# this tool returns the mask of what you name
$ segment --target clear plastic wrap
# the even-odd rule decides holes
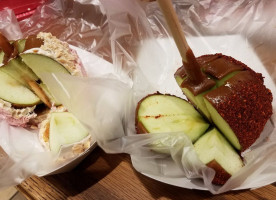
[[[33,18],[19,23],[24,35],[41,31],[50,31],[60,38],[74,45],[85,49],[113,63],[112,72],[108,72],[109,68],[101,68],[103,73],[91,73],[88,78],[80,78],[57,74],[45,74],[42,80],[47,84],[54,95],[59,100],[84,123],[97,141],[98,145],[108,153],[127,153],[131,155],[133,165],[137,171],[163,182],[181,187],[208,190],[215,194],[235,189],[255,188],[269,184],[276,180],[275,114],[268,122],[259,140],[248,151],[243,154],[246,165],[223,186],[215,186],[211,184],[214,174],[213,170],[204,166],[198,159],[188,138],[182,133],[168,133],[135,135],[135,109],[138,101],[143,97],[151,93],[158,91],[184,97],[174,80],[173,73],[181,64],[181,59],[172,40],[169,36],[165,22],[156,2],[144,3],[137,1],[119,0],[83,1],[66,3],[56,0],[38,9]],[[262,72],[267,86],[276,97],[275,84],[276,76],[275,67],[276,61],[272,54],[276,51],[275,38],[275,29],[276,21],[274,15],[276,4],[272,1],[246,1],[238,0],[233,3],[226,1],[174,1],[175,7],[190,45],[197,56],[204,54],[220,52],[233,57],[243,62],[258,72]],[[160,140],[169,145],[168,150],[170,155],[153,152],[150,144],[156,140]],[[272,104],[275,113],[275,98]],[[10,180],[17,177],[11,175]]]

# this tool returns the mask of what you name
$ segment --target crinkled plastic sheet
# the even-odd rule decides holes
[[[147,94],[159,91],[182,96],[181,91],[173,80],[173,72],[182,64],[172,39],[167,39],[169,34],[164,20],[156,2],[142,3],[138,1],[119,0],[102,0],[100,1],[83,1],[79,4],[54,1],[40,8],[32,19],[19,23],[24,33],[35,33],[41,30],[52,32],[60,38],[94,53],[107,60],[113,62],[117,76],[101,76],[85,78],[70,77],[58,74],[45,74],[43,80],[57,98],[87,126],[97,140],[98,144],[108,153],[127,153],[131,155],[133,165],[138,171],[156,179],[175,185],[187,188],[206,189],[216,194],[235,189],[254,188],[270,184],[276,180],[275,114],[266,126],[261,138],[249,151],[243,154],[246,165],[222,187],[212,185],[211,181],[214,175],[214,171],[206,167],[198,160],[191,143],[183,133],[168,133],[135,135],[135,109],[138,101]],[[207,1],[174,1],[175,7],[191,46],[197,56],[206,53],[213,53],[220,49],[243,62],[243,56],[250,62],[257,63],[256,71],[262,71],[265,77],[265,82],[272,91],[275,98],[275,82],[276,78],[275,69],[276,61],[272,54],[276,51],[275,38],[275,29],[276,21],[274,15],[276,4],[272,1],[246,1],[238,0],[234,2],[205,0]],[[151,143],[159,139],[169,145],[168,150],[170,155],[162,154],[152,151]],[[125,75],[129,76],[133,81],[128,80]],[[275,99],[273,104],[275,112]],[[93,19],[101,23],[96,23]]]

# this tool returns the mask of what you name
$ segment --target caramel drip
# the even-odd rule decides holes
[[[181,86],[182,87],[188,88],[194,95],[197,95],[211,88],[215,85],[215,81],[209,78],[201,71],[201,67],[197,61],[191,49],[188,49],[187,54],[186,52],[187,62],[183,62],[184,70],[187,77],[182,83]],[[184,77],[183,73],[180,69],[178,73],[182,73],[182,76],[180,77]]]
[[[186,75],[184,67],[183,66],[179,68],[178,69],[175,73],[174,75],[177,76],[181,77],[183,80],[186,76]]]
[[[43,39],[37,38],[37,36],[35,35],[30,35],[26,40],[24,51],[29,50],[27,49],[37,48],[41,47],[44,43]]]
[[[258,80],[256,79],[252,72],[248,71],[243,71],[241,72],[240,72],[228,80],[227,80],[226,84],[212,91],[205,95],[205,97],[209,100],[212,105],[216,107],[223,102],[228,101],[229,98],[236,94],[238,89],[240,88],[242,83],[249,83],[250,81],[258,83],[261,85],[263,84]]]
[[[181,87],[182,88],[186,88],[190,90],[195,96],[208,90],[212,88],[216,84],[214,80],[210,79],[205,76],[206,78],[204,78],[202,82],[196,85],[190,82],[188,78],[187,78],[182,82]]]
[[[200,66],[197,61],[191,49],[189,48],[186,53],[187,62],[185,62],[183,61],[184,68],[187,75],[187,77],[192,84],[197,85],[201,84],[201,82],[203,82],[206,77],[205,77],[200,68]]]
[[[9,40],[2,34],[0,32],[0,52],[1,50],[5,53],[4,57],[3,64],[7,64],[10,58],[15,58],[18,54],[18,41],[16,41],[12,44],[10,44]],[[44,44],[44,41],[42,39],[38,38],[34,35],[32,35],[28,37],[26,41],[24,51],[29,49],[39,47]]]
[[[4,57],[3,64],[7,64],[8,60],[12,57],[15,57],[17,54],[17,50],[12,46],[14,45],[11,45],[6,37],[1,33],[0,34],[0,50],[1,50],[5,53]]]
[[[222,56],[217,57],[217,59],[213,60],[202,66],[204,70],[205,73],[210,75],[220,80],[228,74],[234,71],[240,71],[244,69],[240,63],[234,61],[236,60],[232,59],[228,59],[228,57],[225,57],[221,55]]]
[[[220,80],[232,72],[237,71],[242,71],[248,68],[242,63],[230,57],[221,54],[205,55],[195,58],[191,50],[188,55],[188,63],[183,63],[183,66],[176,71],[175,75],[180,77],[184,80],[181,86],[187,88],[195,95],[196,95],[209,89],[214,86],[214,82],[207,77],[210,76]]]

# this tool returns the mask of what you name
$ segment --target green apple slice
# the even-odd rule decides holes
[[[181,78],[180,76],[176,75],[175,76],[176,81],[179,86],[181,87],[182,91],[185,95],[198,110],[211,122],[212,122],[212,120],[210,112],[205,104],[204,98],[204,95],[220,86],[225,84],[225,82],[239,72],[240,71],[235,71],[233,72],[232,72],[227,75],[220,80],[214,80],[216,81],[216,85],[210,89],[206,91],[195,96],[193,93],[186,88],[182,88],[181,85],[185,78]]]
[[[208,100],[204,99],[204,101],[206,105],[208,110],[211,114],[212,118],[213,121],[216,125],[223,133],[226,137],[236,149],[241,150],[241,146],[238,139],[233,131],[226,121],[223,119],[217,111],[211,104]]]
[[[2,71],[6,73],[18,81],[26,87],[30,88],[28,82],[29,81],[38,81],[39,79],[29,67],[19,58],[16,58],[12,59],[5,65],[0,68],[0,71]]]
[[[0,53],[0,64],[2,64],[4,60],[5,53],[2,51]]]
[[[0,71],[0,86],[1,84],[0,91],[0,98],[11,103],[15,106],[20,107],[24,107],[36,105],[40,103],[40,99],[30,90],[15,79],[10,76],[4,72]]]
[[[209,126],[202,117],[194,108],[191,104],[184,100],[175,96],[158,94],[154,94],[148,96],[140,101],[137,107],[136,125],[138,133],[146,133],[182,132],[190,138],[192,142],[196,141],[207,129]]]
[[[219,86],[225,85],[226,81],[228,80],[240,72],[241,71],[236,71],[232,72],[226,75],[226,76],[219,80],[216,80],[216,88],[221,87]]]
[[[212,168],[217,172],[214,179],[213,178],[213,183],[218,184],[224,184],[231,176],[237,172],[243,167],[243,163],[241,158],[235,150],[216,128],[214,128],[198,139],[194,146],[196,152],[199,158],[203,163]]]
[[[26,39],[18,39],[20,40],[16,40],[13,44],[17,49],[18,51],[18,53],[22,53],[23,52],[25,47]]]
[[[50,102],[56,106],[62,105],[61,104],[50,92],[47,86],[48,85],[43,84],[45,83],[40,83],[39,85],[40,87],[48,98],[49,98]]]
[[[25,64],[32,69],[32,70],[37,76],[41,78],[41,74],[45,73],[43,72],[56,73],[61,73],[70,74],[68,70],[62,65],[58,62],[51,58],[44,55],[29,53],[21,53],[20,56]]]
[[[62,65],[58,62],[51,58],[43,55],[30,53],[24,54],[20,54],[21,57],[24,62],[39,78],[44,72],[55,73],[64,73],[69,74],[69,71]],[[51,107],[52,103],[55,105],[60,105],[60,104],[53,96],[48,89],[47,86],[40,82],[39,86],[34,84],[31,85],[36,87],[32,87],[32,90],[39,92],[37,94],[45,104],[49,107]],[[29,81],[28,84],[30,83]]]
[[[72,113],[66,112],[55,112],[53,113],[52,113],[50,118],[49,139],[49,143],[50,149],[54,154],[58,153],[63,145],[68,145],[76,143],[81,141],[86,138],[89,134],[87,130]]]
[[[210,91],[216,88],[216,86],[215,86],[210,89],[209,90],[195,96],[189,89],[181,87],[182,91],[184,94],[189,100],[196,108],[199,112],[200,112],[211,122],[212,122],[210,114],[206,107],[204,102],[203,99],[204,94],[205,94]],[[180,87],[182,83],[185,79],[185,78],[183,79],[179,76],[175,76],[176,81]]]

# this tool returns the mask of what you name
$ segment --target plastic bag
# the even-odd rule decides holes
[[[246,166],[237,173],[222,187],[212,185],[211,181],[214,175],[214,171],[206,167],[198,160],[191,143],[183,133],[169,133],[135,135],[135,109],[138,101],[148,94],[158,91],[177,95],[183,97],[182,93],[173,79],[173,73],[182,64],[172,39],[165,39],[169,36],[164,20],[156,2],[148,3],[143,3],[139,1],[115,0],[96,1],[69,2],[54,1],[38,9],[33,18],[22,22],[20,26],[24,34],[36,33],[41,30],[52,32],[60,38],[92,52],[113,63],[115,67],[115,75],[102,74],[85,78],[68,77],[64,75],[54,74],[45,74],[43,80],[58,99],[86,125],[99,145],[108,153],[127,153],[131,155],[133,165],[138,171],[158,180],[171,184],[187,188],[207,189],[215,194],[224,192],[234,189],[253,188],[272,183],[276,180],[275,121],[275,115],[271,118],[262,134],[262,138],[270,137],[266,142],[260,141],[252,147],[252,151],[245,153]],[[263,71],[267,85],[272,91],[275,98],[275,84],[276,76],[274,68],[276,62],[273,53],[276,47],[273,43],[275,35],[274,30],[276,20],[273,16],[275,2],[252,1],[247,3],[241,0],[231,4],[227,1],[208,1],[174,1],[176,9],[184,28],[189,43],[197,56],[205,53],[223,52],[243,62],[253,68],[250,62],[257,63],[255,71]],[[171,155],[160,154],[152,151],[150,144],[157,140],[169,140],[172,144],[169,150]],[[275,112],[275,99],[273,104]]]

